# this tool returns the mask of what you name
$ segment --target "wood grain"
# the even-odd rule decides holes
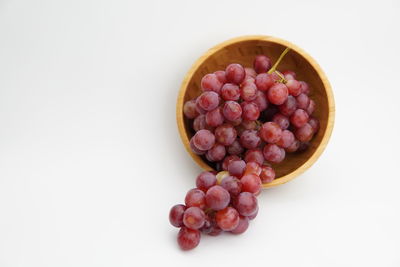
[[[311,142],[309,149],[302,153],[288,154],[283,162],[272,166],[276,169],[277,178],[270,183],[262,185],[265,188],[276,186],[287,182],[295,178],[309,168],[318,158],[324,150],[329,140],[333,129],[335,112],[334,98],[331,87],[326,76],[316,61],[303,50],[290,42],[274,37],[273,36],[245,36],[232,39],[217,45],[209,50],[197,60],[188,72],[183,81],[179,92],[176,109],[176,115],[178,128],[183,144],[190,155],[199,166],[206,170],[212,170],[212,167],[202,158],[191,152],[189,141],[194,132],[191,129],[190,122],[183,116],[183,106],[185,102],[201,94],[200,83],[201,79],[205,74],[213,72],[217,70],[224,70],[227,65],[231,63],[239,63],[246,67],[250,67],[256,55],[263,54],[269,56],[274,63],[286,47],[292,48],[277,68],[283,70],[289,69],[295,71],[297,75],[297,79],[306,81],[310,85],[311,89],[310,97],[316,102],[317,108],[313,115],[319,119],[320,123],[320,129],[318,133]]]

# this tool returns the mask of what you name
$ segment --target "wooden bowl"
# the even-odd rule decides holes
[[[262,185],[265,188],[276,186],[287,182],[293,179],[309,168],[318,158],[325,148],[329,140],[333,128],[335,111],[333,94],[327,78],[322,70],[315,60],[299,47],[287,41],[278,38],[267,36],[243,36],[226,41],[210,49],[194,63],[184,79],[181,86],[177,102],[176,113],[178,128],[183,144],[190,155],[199,166],[206,170],[213,170],[213,167],[209,164],[201,157],[192,152],[189,145],[189,140],[194,133],[191,127],[189,120],[184,117],[183,112],[183,107],[185,102],[201,94],[200,83],[201,79],[205,74],[220,70],[224,70],[229,63],[239,63],[246,67],[251,67],[255,56],[259,54],[264,54],[271,58],[273,64],[275,63],[280,54],[288,47],[291,49],[279,65],[277,69],[282,70],[290,69],[296,72],[298,80],[306,81],[310,86],[311,90],[310,97],[316,102],[317,106],[316,110],[313,114],[320,122],[320,129],[314,138],[312,139],[310,147],[305,151],[301,153],[287,153],[284,161],[273,166],[276,172],[276,179],[270,183]]]

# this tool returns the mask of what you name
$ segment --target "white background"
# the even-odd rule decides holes
[[[22,1],[0,0],[0,266],[238,266],[400,266],[400,220],[399,123],[400,5],[399,1],[249,1],[87,1],[80,0],[58,1]],[[181,252],[175,241],[177,230],[169,225],[168,214],[170,206],[182,202],[186,191],[194,186],[194,179],[200,170],[187,155],[178,136],[175,119],[175,102],[182,79],[193,62],[210,47],[227,39],[245,34],[265,34],[287,39],[309,52],[320,64],[330,79],[336,99],[336,122],[332,138],[324,154],[312,168],[290,183],[264,192],[259,199],[261,210],[244,235],[234,236],[205,237],[194,251]]]

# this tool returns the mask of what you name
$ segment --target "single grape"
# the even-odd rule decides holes
[[[274,85],[274,81],[271,75],[272,74],[263,73],[261,73],[257,75],[255,79],[255,83],[258,90],[266,92],[270,87]]]
[[[225,83],[227,84],[224,84],[221,90],[221,96],[224,100],[229,101],[235,101],[239,100],[240,96],[240,89],[238,85],[230,83]]]
[[[244,128],[246,130],[256,130],[257,128],[257,122],[253,120],[243,120],[241,124]]]
[[[205,118],[206,124],[212,127],[216,127],[223,124],[224,120],[223,112],[221,107],[217,107],[216,109],[209,111],[206,113]]]
[[[218,143],[216,143],[211,149],[207,151],[206,156],[207,159],[212,162],[215,162],[223,160],[226,154],[226,150],[225,146]]]
[[[284,103],[287,100],[288,96],[288,89],[285,84],[280,83],[276,83],[269,89],[267,93],[268,101],[276,105],[280,105]]]
[[[235,197],[236,196],[242,191],[241,188],[242,186],[240,180],[234,176],[228,176],[224,178],[223,178],[220,184],[220,185],[230,193],[231,197]]]
[[[301,88],[301,83],[299,81],[292,79],[291,79],[287,81],[286,85],[288,89],[290,95],[295,96],[296,96],[300,95],[302,91]]]
[[[185,203],[186,207],[199,207],[200,209],[204,209],[205,207],[205,194],[202,190],[195,188],[193,188],[187,192],[185,199]]]
[[[271,66],[271,61],[267,56],[263,55],[257,55],[253,63],[254,70],[258,73],[261,73],[266,72],[270,69],[272,65]]]
[[[193,128],[196,132],[202,129],[205,129],[207,127],[206,122],[206,120],[205,115],[202,114],[198,116],[194,119],[193,124]]]
[[[260,175],[262,170],[261,165],[256,162],[252,161],[248,162],[247,161],[246,168],[244,174],[244,175],[253,174],[258,176]]]
[[[303,93],[307,95],[310,93],[310,89],[309,85],[305,82],[304,81],[300,81],[301,85],[301,89],[302,93]]]
[[[282,162],[285,157],[285,150],[274,144],[268,144],[264,147],[263,152],[264,158],[268,161],[274,163],[278,163]]]
[[[237,227],[231,231],[231,233],[236,234],[241,234],[245,232],[248,228],[249,224],[249,219],[247,217],[243,216],[239,216],[239,223]]]
[[[295,140],[290,146],[285,149],[286,152],[291,153],[296,152],[298,149],[300,145],[300,142],[297,140]]]
[[[243,192],[238,195],[238,196],[235,201],[235,207],[241,216],[250,216],[257,212],[258,208],[258,205],[256,197],[252,193],[248,192]]]
[[[307,142],[311,140],[313,136],[314,132],[314,130],[312,126],[308,123],[305,123],[303,126],[297,129],[296,128],[295,134],[297,139],[302,142]]]
[[[219,102],[219,97],[217,93],[212,91],[205,91],[207,92],[203,92],[196,100],[198,105],[203,109],[207,111],[213,110],[214,109],[218,107],[220,100]]]
[[[178,244],[182,250],[189,250],[195,248],[199,244],[201,236],[200,232],[198,230],[194,230],[184,227],[182,227],[179,232],[177,238]]]
[[[231,145],[235,141],[237,137],[237,133],[235,129],[232,125],[228,124],[224,124],[220,126],[218,126],[215,130],[215,137],[217,142],[225,146],[227,146]]]
[[[217,77],[219,81],[223,84],[225,84],[227,82],[226,77],[225,71],[221,70],[217,71],[214,72],[214,73]]]
[[[199,114],[205,114],[207,111],[200,107],[200,106],[197,100],[199,98],[194,99],[196,100],[196,109]]]
[[[244,80],[245,76],[245,71],[243,67],[239,64],[234,63],[227,66],[226,71],[225,69],[226,77],[227,81],[231,83],[237,84],[239,85]]]
[[[279,146],[283,148],[287,148],[288,147],[293,143],[295,139],[294,135],[291,131],[287,130],[283,130],[282,133],[280,140],[276,143]]]
[[[258,132],[255,130],[245,130],[240,137],[240,142],[242,146],[248,149],[253,149],[257,147],[258,147],[261,142],[261,140],[259,136],[258,137]]]
[[[222,230],[227,231],[231,231],[237,227],[239,223],[239,214],[237,210],[232,207],[226,207],[225,209],[221,210],[219,210],[216,214],[216,220],[218,225]]]
[[[300,128],[301,127],[308,122],[309,116],[307,112],[302,109],[297,109],[291,116],[290,118],[290,122],[296,127]]]
[[[275,172],[273,168],[268,166],[263,166],[261,172],[260,176],[262,183],[268,183],[272,182],[275,178]]]
[[[310,143],[308,142],[300,142],[299,148],[298,148],[297,152],[302,152],[308,149],[310,145]]]
[[[246,82],[245,85],[244,83],[240,89],[240,94],[241,98],[245,101],[251,101],[256,99],[257,95],[257,91],[258,91],[256,86],[255,83],[250,82]]]
[[[228,165],[228,170],[229,174],[233,176],[240,177],[243,175],[246,165],[245,161],[241,160],[234,160],[236,161],[231,161]]]
[[[264,157],[262,151],[259,149],[250,149],[246,151],[244,159],[246,163],[253,162],[255,162],[261,165],[264,163]]]
[[[250,77],[255,78],[257,75],[256,71],[252,68],[245,68],[246,77]]]
[[[185,116],[189,119],[193,119],[197,117],[199,114],[196,108],[196,101],[194,100],[188,100],[184,105],[183,111]]]
[[[219,93],[222,86],[222,83],[218,78],[216,74],[206,74],[201,80],[201,87],[203,91],[213,91],[217,93]]]
[[[277,123],[273,122],[267,122],[262,125],[262,126],[259,133],[260,133],[260,137],[266,142],[271,143],[275,143],[279,141],[282,135],[282,130],[280,126]]]
[[[305,94],[303,93],[301,94],[296,97],[297,105],[298,108],[305,110],[308,108],[310,101],[309,97]]]
[[[201,208],[197,207],[190,207],[186,209],[183,216],[183,222],[186,227],[194,230],[198,229],[202,227],[205,221],[205,214],[203,210]]]
[[[236,160],[240,160],[240,157],[236,155],[230,155],[226,157],[225,158],[223,161],[222,165],[222,169],[226,171],[228,170],[228,166],[230,162]]]
[[[227,207],[230,201],[230,195],[228,191],[221,186],[219,185],[215,185],[210,188],[206,193],[206,203],[208,207],[214,210],[221,210]]]
[[[282,130],[286,130],[289,127],[290,123],[289,118],[280,113],[276,113],[278,114],[275,114],[272,120],[275,123],[279,125]]]
[[[257,95],[255,100],[251,101],[254,103],[258,106],[260,112],[264,111],[268,106],[268,102],[265,94],[261,91],[257,91]]]
[[[250,220],[252,220],[256,218],[258,214],[258,207],[257,205],[257,210],[251,215],[246,217]]]
[[[203,171],[197,176],[196,181],[196,187],[204,192],[207,192],[208,189],[215,185],[216,185],[217,182],[215,174],[211,172],[207,171]]]
[[[208,150],[215,144],[215,137],[213,133],[212,133],[208,130],[203,129],[198,131],[197,131],[195,135],[192,137],[194,146],[198,149],[203,151]]]
[[[249,120],[253,121],[258,119],[260,115],[260,111],[258,106],[255,103],[251,102],[242,102],[242,118],[245,120]]]
[[[283,104],[279,106],[279,110],[283,115],[288,116],[292,115],[297,108],[297,103],[296,99],[292,96],[289,95],[287,99]]]
[[[171,224],[172,225],[179,228],[183,226],[183,215],[186,209],[185,205],[179,204],[172,207],[169,214],[169,220]]]
[[[319,127],[319,122],[316,118],[312,117],[311,117],[308,122],[308,124],[310,124],[313,129],[314,134],[318,132],[320,125]]]
[[[309,115],[310,115],[315,111],[316,107],[316,104],[311,98],[308,106],[306,110]]]
[[[190,147],[193,153],[197,154],[198,155],[203,155],[207,152],[206,151],[202,150],[200,150],[195,146],[193,142],[194,140],[192,137],[190,140]]]
[[[223,107],[223,114],[226,119],[230,121],[234,121],[240,118],[242,114],[242,108],[239,103],[238,103],[234,101],[226,101]]]
[[[228,146],[227,150],[228,154],[233,155],[238,155],[244,152],[244,148],[241,145],[238,139],[237,139],[229,146]]]
[[[262,185],[260,177],[254,174],[245,174],[241,179],[242,187],[242,191],[245,192],[249,192],[254,194],[257,195],[260,193],[261,189],[261,185]]]
[[[287,70],[281,73],[283,74],[285,79],[288,80],[294,80],[296,78],[296,74],[295,72],[290,70]]]

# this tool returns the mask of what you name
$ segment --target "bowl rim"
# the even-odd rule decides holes
[[[209,165],[204,162],[202,158],[191,151],[189,143],[190,141],[188,136],[185,130],[183,110],[185,92],[187,87],[195,72],[201,64],[216,52],[226,47],[235,43],[247,41],[265,41],[274,43],[288,47],[304,57],[316,71],[322,82],[327,95],[328,105],[328,111],[327,126],[325,132],[319,145],[309,159],[292,172],[276,179],[269,183],[263,184],[263,188],[268,188],[280,185],[292,180],[301,174],[313,165],[321,155],[325,149],[331,136],[334,124],[335,114],[335,105],[334,98],[331,86],[324,72],[317,62],[306,52],[301,48],[294,44],[286,40],[271,36],[259,35],[247,35],[233,38],[218,44],[211,48],[198,58],[188,71],[183,80],[179,92],[176,107],[176,117],[178,129],[180,136],[185,148],[195,162],[204,170],[213,170]]]

